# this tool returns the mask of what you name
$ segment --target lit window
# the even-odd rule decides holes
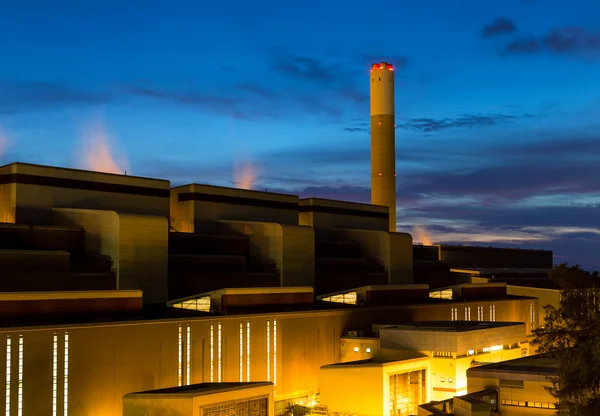
[[[270,363],[271,359],[270,350],[270,322],[271,321],[267,320],[267,381],[270,381]]]
[[[441,383],[445,382],[445,378],[444,377],[440,377],[440,382],[443,382]]]
[[[251,335],[250,328],[250,323],[251,322],[247,321],[246,336],[246,364],[247,368],[246,373],[246,381],[250,383],[250,333]]]
[[[465,308],[465,319],[466,321],[470,321],[470,306],[466,307]]]
[[[277,325],[276,327],[277,321],[273,319],[273,382],[276,387],[277,383]]]
[[[214,326],[212,323],[210,326],[210,382],[214,382]]]
[[[369,353],[371,352],[371,348],[366,348],[366,352]]]
[[[221,324],[219,321],[218,325],[217,342],[217,358],[218,370],[217,374],[219,384],[222,380],[222,341]]]
[[[11,394],[11,358],[12,354],[11,341],[11,337],[7,335],[6,346],[6,416],[10,416]]]
[[[189,324],[188,323],[186,330],[186,371],[187,385],[191,384],[191,329]]]
[[[18,357],[18,392],[17,415],[22,416],[23,411],[22,407],[23,403],[23,370],[24,348],[24,343],[23,336],[19,334]]]
[[[498,351],[503,350],[503,345],[495,345],[497,346],[492,346],[490,347],[490,351],[495,352],[493,351]]]
[[[448,383],[453,383],[453,378],[452,377],[448,377]]]
[[[54,333],[53,340],[53,383],[52,406],[52,415],[55,416],[57,415],[58,388],[58,335]]]
[[[354,347],[354,352],[359,352],[359,347]]]
[[[178,327],[178,386],[182,386],[182,379],[183,365],[182,361],[183,359],[183,349],[182,328],[180,324]]]
[[[468,350],[468,355],[474,355],[475,353],[475,351],[473,350]]]
[[[63,385],[64,389],[63,394],[63,401],[64,407],[63,416],[68,416],[68,389],[69,367],[69,335],[65,331],[64,338],[64,376]]]
[[[490,352],[490,348],[489,347],[485,347],[481,350],[484,352]]]

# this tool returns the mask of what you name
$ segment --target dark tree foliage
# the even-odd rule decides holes
[[[600,280],[598,272],[591,273],[584,270],[578,265],[570,266],[565,262],[554,267],[549,276],[554,283],[562,289],[567,290],[583,288],[587,288],[600,285]]]
[[[557,359],[559,363],[558,376],[549,378],[552,384],[546,389],[558,400],[558,415],[567,416],[600,415],[600,287],[596,284],[597,276],[583,271],[577,266],[570,268],[566,265],[559,265],[558,275],[566,282],[576,283],[578,285],[563,292],[560,304],[557,308],[547,305],[545,309],[546,315],[544,327],[535,330],[532,345],[536,346],[539,353],[545,353],[547,357]],[[586,274],[589,282],[584,284]]]

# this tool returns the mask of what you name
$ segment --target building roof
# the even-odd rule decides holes
[[[134,396],[134,397],[163,395],[171,395],[193,397],[209,394],[220,393],[235,390],[254,388],[260,387],[273,386],[273,383],[269,382],[225,382],[223,383],[202,383],[184,386],[159,389],[125,394],[125,398]]]
[[[414,322],[410,325],[403,325],[387,326],[380,328],[387,330],[404,330],[425,331],[448,332],[462,332],[495,328],[507,327],[511,326],[524,325],[524,323],[516,322],[493,322],[471,321],[421,321],[419,322]]]
[[[411,350],[396,350],[393,356],[386,356],[374,357],[370,359],[361,360],[331,364],[322,366],[321,369],[337,368],[376,367],[399,363],[404,361],[417,360],[425,358],[429,358],[429,356],[420,352]]]
[[[28,301],[51,300],[65,300],[98,299],[111,299],[134,298],[142,298],[142,290],[94,290],[92,291],[58,291],[36,292],[8,292],[0,293],[0,302],[7,301]]]
[[[526,357],[475,367],[467,370],[467,374],[473,376],[479,373],[496,373],[500,372],[507,373],[541,375],[552,375],[557,374],[557,370],[560,364],[559,360],[550,358],[543,354],[539,354]]]

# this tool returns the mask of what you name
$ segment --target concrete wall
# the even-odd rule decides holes
[[[11,193],[12,200],[11,205],[15,206],[15,223],[48,224],[52,223],[52,208],[66,208],[112,210],[120,212],[147,215],[169,216],[169,182],[164,180],[137,177],[18,163],[0,167],[0,177],[5,182],[14,184],[16,190]]]
[[[10,335],[13,342],[12,357],[12,386],[16,386],[18,373],[17,342],[20,333],[24,338],[24,362],[23,413],[35,415],[51,414],[52,404],[53,333],[58,335],[58,403],[63,404],[64,333],[69,335],[69,414],[85,416],[122,416],[122,397],[128,393],[176,386],[178,381],[179,325],[185,335],[190,326],[190,383],[210,382],[211,369],[210,350],[211,324],[213,328],[213,374],[216,378],[218,367],[218,325],[221,324],[222,366],[222,381],[240,381],[240,354],[239,347],[240,327],[250,323],[251,344],[250,363],[250,381],[274,381],[277,399],[315,394],[318,390],[320,366],[341,361],[341,336],[345,331],[370,327],[372,322],[395,323],[404,319],[424,319],[428,316],[449,315],[448,305],[425,306],[369,308],[274,314],[240,315],[179,320],[143,321],[47,327],[7,328],[0,330],[0,354],[6,354],[6,336]],[[506,308],[508,320],[516,320],[515,315],[508,316],[511,310],[519,310],[510,303],[518,301],[498,301],[498,316],[503,316]],[[183,335],[182,346],[182,368],[187,369],[187,336]],[[18,397],[17,388],[11,388],[11,403],[17,403]],[[267,320],[270,328],[270,355],[267,354]],[[0,362],[0,374],[6,374],[5,359]],[[247,356],[245,351],[241,359],[245,368]],[[5,408],[0,403],[0,412]]]
[[[554,307],[559,307],[562,290],[554,289],[548,289],[507,285],[507,293],[511,295],[525,296],[538,298],[536,314],[539,318],[539,326],[545,326],[545,312],[544,308],[546,305],[550,305]]]
[[[284,225],[298,225],[298,196],[290,195],[197,184],[190,184],[171,189],[171,223],[177,231],[194,232],[214,232],[218,229],[217,222],[221,220],[265,222],[278,223]]]
[[[260,262],[270,261],[274,262],[279,273],[281,286],[314,286],[314,232],[312,228],[303,226],[284,225],[273,223],[238,221],[220,221],[219,225],[221,232],[234,232],[247,235],[250,240],[250,256],[258,258]]]
[[[143,291],[145,303],[166,302],[168,295],[168,222],[166,217],[120,214],[113,211],[105,211],[74,209],[54,209],[54,223],[63,225],[84,227],[86,233],[85,248],[89,253],[107,255],[111,257],[117,278],[117,289],[125,290],[132,289],[139,289]]]
[[[382,365],[362,366],[355,366],[346,365],[342,366],[332,366],[321,368],[320,377],[320,398],[321,404],[326,405],[329,411],[347,414],[355,414],[363,416],[380,416],[385,414],[384,395],[384,381]]]
[[[195,407],[193,397],[159,397],[152,398],[145,394],[143,397],[128,396],[123,398],[123,416],[155,416],[159,415],[178,416],[200,416],[200,409]]]
[[[358,229],[365,230],[388,231],[389,227],[388,219],[389,217],[387,207],[366,204],[316,198],[307,198],[299,201],[299,208],[300,212],[299,217],[300,225],[305,225],[317,228]]]

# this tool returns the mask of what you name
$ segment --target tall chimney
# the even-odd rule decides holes
[[[370,90],[371,145],[371,204],[387,206],[389,210],[389,231],[396,232],[396,181],[395,158],[395,126],[394,103],[394,70],[392,65],[385,62],[372,65],[370,75],[371,79]]]

